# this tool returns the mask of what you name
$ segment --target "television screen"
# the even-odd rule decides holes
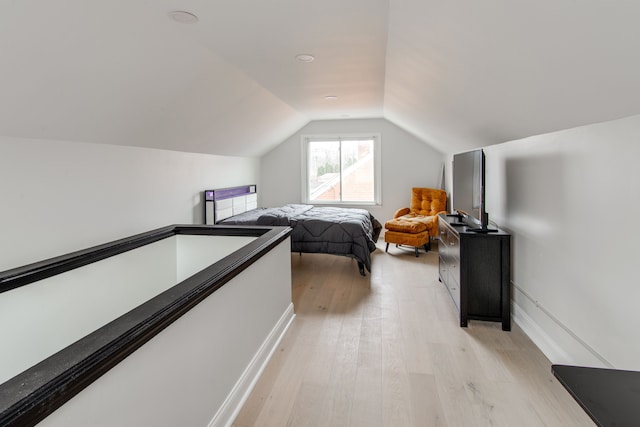
[[[467,152],[455,154],[453,164],[453,182],[452,209],[463,216],[470,225],[479,225],[485,230],[488,225],[488,217],[485,210],[485,193],[484,189],[485,177],[485,164],[484,153],[482,149],[479,149]]]

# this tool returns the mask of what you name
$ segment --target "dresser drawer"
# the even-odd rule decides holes
[[[460,258],[460,250],[459,237],[445,226],[440,227],[439,245],[438,249],[440,259],[447,264],[447,268],[450,274],[459,282],[460,268],[459,270]]]
[[[439,241],[443,244],[450,247],[455,247],[459,246],[459,238],[457,234],[446,225],[441,225],[439,228]]]
[[[450,295],[455,305],[457,310],[460,311],[460,287],[457,281],[449,274],[449,278],[447,283],[446,284]]]
[[[448,263],[448,267],[449,275],[450,277],[458,282],[460,282],[460,270],[461,272],[460,265],[460,256],[458,255],[459,256],[454,256],[449,259],[447,265]]]

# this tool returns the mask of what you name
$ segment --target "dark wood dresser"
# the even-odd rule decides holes
[[[459,217],[440,214],[439,220],[439,279],[447,288],[459,312],[461,327],[466,327],[470,319],[502,322],[502,329],[506,331],[511,330],[510,289],[510,234],[498,229],[494,232],[477,232],[467,225],[461,225]]]

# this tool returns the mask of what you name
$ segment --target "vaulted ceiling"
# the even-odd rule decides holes
[[[533,135],[640,113],[640,2],[636,0],[483,0],[317,0],[49,0],[4,0],[0,17],[0,135],[137,146],[226,155],[261,156],[311,120],[384,117],[444,152],[455,152]],[[197,15],[197,23],[180,23],[169,17],[169,11],[184,10]],[[297,54],[313,54],[313,62],[296,61]]]

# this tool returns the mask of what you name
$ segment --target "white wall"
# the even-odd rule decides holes
[[[4,382],[140,305],[176,284],[176,237],[170,237],[148,245],[63,273],[0,294],[0,341],[7,350],[0,353],[0,385]]]
[[[177,235],[126,252],[28,285],[0,293],[0,342],[12,351],[0,352],[0,384],[94,331],[210,265],[255,240],[255,236],[231,236]]]
[[[389,219],[397,209],[409,206],[412,186],[438,188],[442,172],[443,154],[384,119],[363,119],[361,120],[332,120],[311,122],[263,157],[261,161],[261,179],[262,187],[257,188],[262,198],[262,206],[268,207],[301,202],[301,134],[323,134],[376,132],[381,134],[382,168],[382,206],[365,207],[382,223]]]
[[[178,283],[198,272],[258,238],[254,236],[220,236],[198,235],[176,235],[176,268],[175,283]]]
[[[202,191],[206,188],[215,188],[254,183],[258,183],[260,166],[259,159],[208,155],[123,146],[0,137],[0,194],[1,198],[0,223],[4,227],[0,247],[0,271],[114,240],[170,224],[181,223],[203,223]]]
[[[162,426],[227,426],[231,423],[278,343],[294,317],[291,299],[291,268],[290,240],[288,238],[174,322],[42,421],[38,426],[63,427]]]
[[[636,311],[640,295],[638,280],[637,240],[640,236],[640,228],[635,224],[640,215],[640,115],[624,119],[581,127],[510,142],[485,148],[487,169],[487,204],[491,219],[512,233],[512,275],[515,319],[554,363],[570,363],[640,370],[640,344]]]

